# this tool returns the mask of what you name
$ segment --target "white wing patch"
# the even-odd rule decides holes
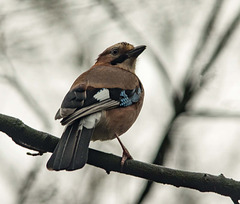
[[[101,112],[97,112],[97,113],[92,114],[83,118],[81,121],[81,123],[85,128],[90,129],[94,128],[99,121],[100,121],[101,117]]]
[[[110,98],[109,90],[105,88],[104,88],[100,90],[93,96],[96,100],[101,101],[105,100],[106,99]]]

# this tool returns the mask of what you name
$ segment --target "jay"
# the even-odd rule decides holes
[[[142,107],[144,96],[144,88],[135,73],[136,58],[146,49],[145,45],[135,47],[129,43],[121,42],[108,48],[100,54],[95,64],[90,69],[79,76],[74,82],[69,91],[66,95],[59,109],[56,114],[55,119],[62,119],[61,124],[66,126],[61,138],[47,164],[48,170],[65,170],[69,171],[82,168],[86,164],[88,157],[88,150],[90,141],[102,140],[101,141],[117,138],[123,150],[123,154],[121,162],[122,167],[126,159],[132,158],[125,146],[120,141],[119,136],[126,132],[130,128],[137,118]]]

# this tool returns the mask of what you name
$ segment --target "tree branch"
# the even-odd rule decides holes
[[[144,163],[136,160],[127,160],[122,170],[120,165],[121,157],[91,149],[89,149],[89,153],[88,164],[104,169],[108,174],[112,171],[126,174],[153,181],[159,183],[172,185],[176,187],[184,187],[197,190],[201,192],[213,192],[221,195],[230,197],[235,203],[240,199],[240,182],[226,178],[222,175],[216,176],[204,173],[199,173],[176,170],[156,165]],[[14,142],[26,148],[44,153],[45,152],[53,152],[53,151],[59,140],[60,139],[45,132],[38,131],[24,124],[23,122],[16,118],[0,114],[0,130],[12,138]]]

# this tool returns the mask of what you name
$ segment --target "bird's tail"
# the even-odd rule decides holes
[[[65,170],[70,171],[82,168],[86,164],[88,157],[88,149],[92,134],[96,125],[99,120],[92,115],[81,119],[79,119],[73,122],[72,124],[68,125],[63,133],[61,138],[52,155],[47,163],[47,168],[50,170],[54,170],[58,171],[61,170]]]

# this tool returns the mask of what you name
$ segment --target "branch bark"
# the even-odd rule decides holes
[[[198,173],[179,170],[172,169],[157,165],[149,164],[134,160],[126,160],[123,170],[120,165],[121,158],[112,154],[101,152],[93,149],[89,149],[89,153],[88,164],[104,169],[108,174],[112,171],[126,174],[153,181],[159,183],[172,185],[176,187],[184,187],[197,190],[201,192],[211,192],[230,197],[236,204],[240,198],[240,182],[227,178],[222,175],[216,176],[205,173]],[[43,153],[48,152],[53,152],[53,151],[59,140],[59,138],[44,132],[38,131],[26,125],[20,120],[16,118],[0,114],[0,130],[12,138],[14,142],[23,147]]]

